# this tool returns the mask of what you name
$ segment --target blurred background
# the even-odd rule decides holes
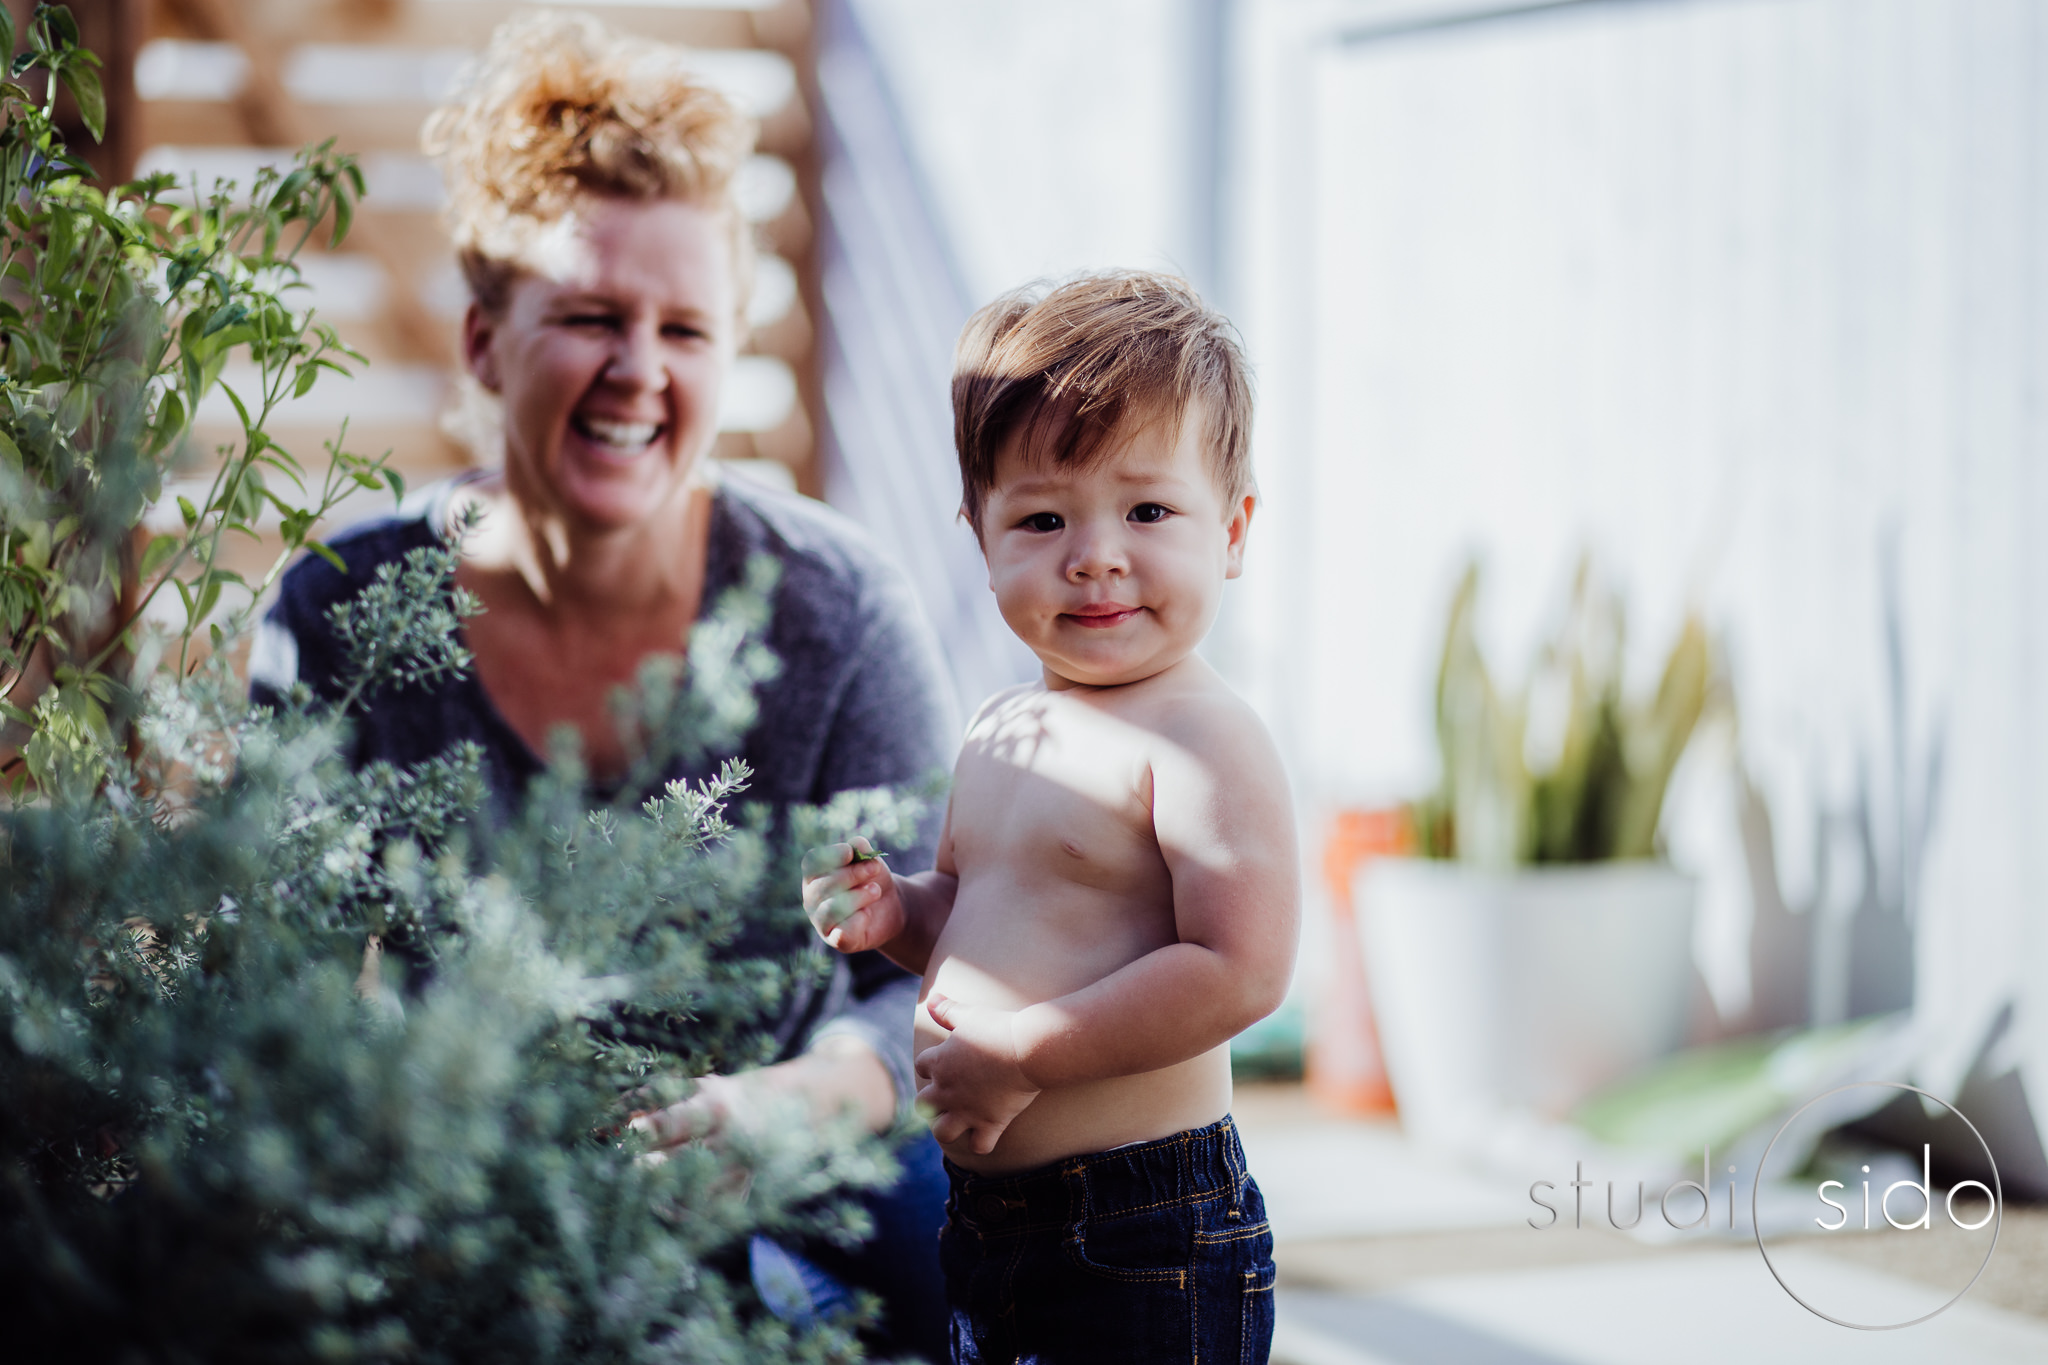
[[[855,0],[639,1],[585,7],[619,28],[679,43],[763,125],[743,193],[764,249],[750,344],[725,400],[718,458],[841,507],[903,561],[939,630],[964,706],[1035,670],[996,617],[958,503],[945,388],[953,339],[972,307],[1026,279],[1119,264],[1180,271],[1239,323],[1258,375],[1260,508],[1249,566],[1207,651],[1278,735],[1296,782],[1312,915],[1290,1006],[1240,1045],[1244,1115],[1282,1242],[1283,1358],[1307,1361],[1646,1359],[1640,1332],[1710,1295],[1737,1308],[1656,1359],[1809,1358],[1846,1340],[1790,1303],[1738,1239],[1804,1227],[1814,1177],[1931,1152],[1935,1186],[1999,1174],[2005,1237],[1968,1303],[1930,1325],[1950,1359],[2048,1359],[2048,1156],[2048,536],[2048,6],[2029,0]],[[235,177],[326,137],[361,157],[370,190],[346,249],[307,260],[315,306],[375,362],[351,384],[323,384],[276,426],[312,451],[347,417],[351,449],[390,449],[414,485],[465,468],[469,454],[440,430],[464,293],[438,223],[440,183],[417,149],[420,121],[513,5],[476,0],[76,0],[86,42],[105,55],[112,117],[99,171]],[[1530,1228],[1530,1180],[1648,1180],[1652,1198],[1708,1146],[1785,1198],[1711,1233]],[[1885,1302],[1966,1283],[1984,1245],[1906,1248],[1883,1232],[1827,1243],[1817,1281]],[[1959,1107],[1982,1137],[1896,1088],[1837,1099],[1765,1163],[1767,1140],[1800,1104],[1850,1082],[1909,1083]],[[1905,1337],[1856,1337],[1872,1360]]]

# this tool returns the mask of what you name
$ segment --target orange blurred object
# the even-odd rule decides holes
[[[1326,843],[1323,863],[1331,910],[1331,969],[1312,1007],[1305,1048],[1305,1084],[1312,1097],[1325,1108],[1347,1114],[1391,1114],[1396,1109],[1380,1050],[1357,924],[1352,892],[1358,871],[1374,857],[1411,853],[1415,845],[1413,825],[1405,808],[1338,811]]]

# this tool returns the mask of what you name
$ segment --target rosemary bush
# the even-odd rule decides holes
[[[756,1231],[848,1236],[858,1217],[836,1193],[891,1173],[880,1145],[807,1116],[648,1162],[622,1118],[686,1094],[695,1076],[767,1060],[789,991],[819,970],[789,857],[765,811],[734,807],[749,774],[730,763],[711,782],[592,812],[574,753],[559,753],[508,827],[486,825],[479,755],[459,747],[420,767],[350,769],[339,756],[354,699],[468,667],[455,626],[476,605],[453,589],[454,546],[419,551],[338,612],[355,675],[337,707],[297,690],[280,711],[251,710],[226,658],[249,609],[221,610],[224,588],[265,589],[311,532],[351,487],[403,491],[395,473],[333,445],[315,474],[264,432],[275,407],[356,358],[292,298],[295,251],[323,224],[342,234],[362,184],[350,162],[321,149],[250,187],[90,186],[54,134],[52,102],[9,80],[0,84],[0,719],[12,794],[0,810],[0,1331],[9,1361],[827,1361],[857,1356],[850,1322],[793,1330],[761,1311],[744,1274],[746,1238]],[[754,718],[751,690],[774,666],[760,643],[773,576],[755,573],[692,632],[689,664],[653,662],[618,711],[640,754],[628,790],[644,789],[672,756],[726,752]],[[181,529],[151,538],[139,529],[188,447],[192,413],[234,355],[256,376],[228,395],[242,435],[211,464],[205,493],[179,499]],[[42,70],[99,119],[95,65],[64,10],[41,7],[10,74]],[[914,813],[873,792],[793,815],[797,838],[900,837]],[[225,537],[255,534],[266,507],[281,520],[282,551],[267,574],[245,584],[221,562]],[[175,625],[152,636],[143,609],[170,598]]]
[[[299,699],[280,715],[249,711],[223,663],[156,682],[142,726],[150,752],[188,776],[174,820],[150,781],[118,769],[97,792],[0,815],[0,1274],[12,1340],[48,1343],[47,1354],[145,1360],[839,1360],[858,1354],[847,1323],[796,1332],[758,1311],[741,1265],[746,1237],[757,1230],[848,1236],[854,1216],[832,1194],[888,1175],[886,1155],[847,1129],[800,1120],[648,1164],[618,1128],[626,1106],[679,1098],[695,1074],[764,1060],[785,992],[817,959],[730,951],[750,938],[803,926],[761,880],[774,867],[764,815],[727,816],[748,775],[737,763],[695,788],[677,784],[639,808],[586,810],[574,757],[561,755],[512,826],[496,832],[470,821],[482,798],[477,755],[457,750],[422,769],[349,771],[335,756],[342,717]],[[764,613],[760,595],[741,588],[693,638],[689,677],[634,703],[651,730],[723,745],[752,717],[745,690],[768,665],[750,628]],[[859,825],[885,837],[909,812],[872,793],[802,817],[810,832]],[[408,604],[396,595],[355,604],[362,639],[389,644],[406,633]],[[670,1021],[662,1051],[624,1041],[619,1010]],[[416,552],[403,572],[427,576],[446,599],[453,549]],[[361,690],[405,675],[395,650],[365,649],[382,671],[355,679]],[[400,950],[365,956],[371,933]]]

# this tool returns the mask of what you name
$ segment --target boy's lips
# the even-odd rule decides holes
[[[1104,603],[1085,606],[1063,615],[1085,628],[1104,629],[1116,626],[1138,615],[1143,608]]]

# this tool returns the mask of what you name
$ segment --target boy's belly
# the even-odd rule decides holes
[[[982,1156],[963,1143],[942,1148],[956,1165],[980,1173],[1006,1173],[1039,1167],[1072,1155],[1097,1152],[1213,1124],[1228,1113],[1232,1097],[1227,1045],[1170,1068],[1142,1074],[1088,1082],[1041,1093],[1006,1129],[994,1152]]]
[[[1123,904],[1118,914],[1092,896],[1056,895],[1057,909],[1034,895],[1032,913],[981,917],[975,905],[957,902],[952,922],[936,946],[923,993],[937,992],[966,1003],[1018,1009],[1086,987],[1172,940],[1170,910],[1162,921]],[[1038,1167],[1064,1157],[1162,1137],[1215,1122],[1226,1115],[1232,1099],[1228,1049],[1227,1044],[1156,1071],[1084,1082],[1043,1091],[1006,1129],[994,1152],[979,1156],[963,1143],[945,1147],[947,1156],[963,1168],[988,1174]],[[919,1053],[942,1042],[946,1035],[920,1006],[916,1018],[915,1048]]]

